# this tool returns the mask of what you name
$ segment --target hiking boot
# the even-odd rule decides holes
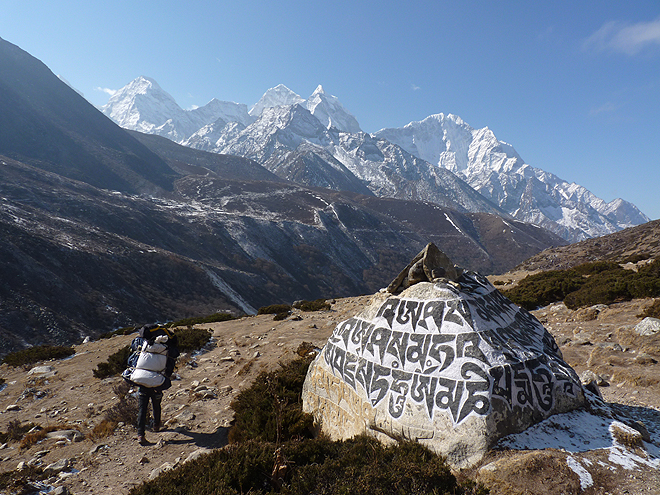
[[[155,432],[160,432],[162,427],[160,423],[154,425],[153,430]]]
[[[138,441],[141,445],[145,445],[147,443],[145,438],[144,434],[138,434],[138,438],[137,436]]]

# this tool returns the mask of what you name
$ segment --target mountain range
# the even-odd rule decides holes
[[[236,314],[253,313],[263,305],[297,300],[371,293],[387,285],[417,252],[432,241],[462,266],[485,273],[503,272],[549,246],[565,245],[566,241],[542,228],[490,213],[473,212],[425,201],[379,197],[324,148],[300,140],[296,158],[279,146],[299,137],[290,125],[269,135],[265,156],[287,155],[278,165],[312,184],[319,169],[337,183],[327,188],[304,185],[281,177],[248,157],[214,153],[182,146],[165,137],[122,129],[57,77],[42,62],[0,38],[0,308],[0,355],[35,344],[69,344],[120,327],[227,311]],[[256,120],[245,107],[217,104],[187,115],[188,122],[221,108],[226,118],[214,115],[216,121],[242,114],[247,124],[227,123],[239,133],[266,120],[290,117],[299,125],[296,132],[325,129],[322,139],[341,139],[341,149],[363,158],[365,165],[379,156],[404,157],[412,166],[423,162],[396,146],[363,133],[338,133],[332,125],[326,128],[315,115],[334,115],[342,109],[335,100],[323,97],[320,88],[311,111],[300,103],[288,108],[267,107]],[[483,199],[462,180],[455,179],[463,201]]]
[[[255,160],[280,177],[302,184],[363,193],[368,191],[380,197],[430,201],[462,212],[488,212],[544,227],[572,242],[603,235],[646,222],[650,219],[631,203],[620,199],[607,202],[597,197],[584,187],[527,164],[510,144],[498,140],[490,128],[474,129],[457,116],[438,114],[400,128],[383,129],[373,134],[362,132],[356,119],[335,97],[328,95],[320,85],[307,100],[282,85],[269,89],[249,111],[245,105],[226,102],[222,106],[214,99],[203,107],[185,112],[153,79],[139,77],[117,92],[101,110],[124,128],[165,136],[183,145],[216,153],[239,155]],[[197,118],[203,114],[209,116],[205,124]]]

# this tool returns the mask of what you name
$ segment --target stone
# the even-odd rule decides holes
[[[56,374],[56,372],[52,366],[38,366],[33,368],[28,372],[28,376],[37,374],[39,375],[52,374],[52,375]]]
[[[485,278],[474,272],[456,270],[456,280],[437,279],[433,282],[419,282],[397,294],[386,291],[375,294],[367,305],[353,317],[338,324],[323,349],[311,364],[303,386],[303,410],[313,415],[322,432],[334,440],[347,439],[359,434],[367,434],[387,443],[402,439],[417,441],[447,458],[454,468],[472,467],[503,436],[520,432],[552,415],[586,406],[586,400],[578,375],[564,360],[555,340],[536,318],[507,299]]]
[[[62,438],[68,441],[72,442],[76,442],[84,440],[84,436],[79,430],[70,429],[72,430],[63,430],[53,431],[46,434],[47,438]]]
[[[8,405],[5,410],[8,411],[19,411],[21,407],[16,404],[10,404],[12,405]]]
[[[89,450],[89,454],[93,455],[103,450],[108,450],[109,448],[110,447],[106,444],[98,444],[91,449]]]
[[[185,463],[198,459],[201,455],[206,454],[212,452],[212,449],[200,448],[190,453],[186,458],[184,462]]]
[[[69,492],[66,486],[58,486],[48,493],[51,495],[67,495],[70,493]]]
[[[63,458],[59,460],[46,466],[45,471],[52,471],[56,473],[58,473],[67,469],[68,469],[70,463],[69,459],[65,458]]]
[[[388,293],[395,293],[401,289],[405,289],[417,283],[425,281],[432,281],[438,278],[444,278],[453,281],[457,280],[461,270],[454,265],[449,258],[432,243],[429,243],[392,282],[386,289]]]
[[[650,317],[646,317],[639,323],[634,327],[634,331],[638,334],[642,336],[652,336],[660,332],[660,319]]]
[[[151,471],[151,472],[148,479],[152,480],[156,478],[163,473],[170,470],[174,468],[173,464],[169,463],[170,462],[165,462],[165,463]]]

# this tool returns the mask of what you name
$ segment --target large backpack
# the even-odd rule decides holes
[[[130,346],[134,352],[128,359],[128,368],[122,373],[122,377],[131,384],[164,390],[171,386],[170,377],[173,371],[176,359],[179,354],[176,335],[164,328],[151,325],[140,328],[140,336],[135,338]]]

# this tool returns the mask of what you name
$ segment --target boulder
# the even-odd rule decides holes
[[[476,273],[454,269],[453,280],[446,276],[436,277],[410,285],[411,276],[400,277],[386,290],[378,292],[356,316],[338,324],[323,349],[310,366],[303,388],[303,409],[313,415],[323,433],[337,440],[365,433],[386,442],[405,439],[418,441],[445,457],[452,466],[459,468],[472,466],[503,436],[522,431],[552,415],[585,406],[586,401],[579,377],[563,359],[556,342],[536,318],[507,299],[485,278]],[[409,266],[408,271],[421,260],[422,256]]]
[[[660,332],[660,319],[655,318],[651,317],[645,317],[641,322],[636,325],[634,329],[636,333],[642,336],[652,336]]]

